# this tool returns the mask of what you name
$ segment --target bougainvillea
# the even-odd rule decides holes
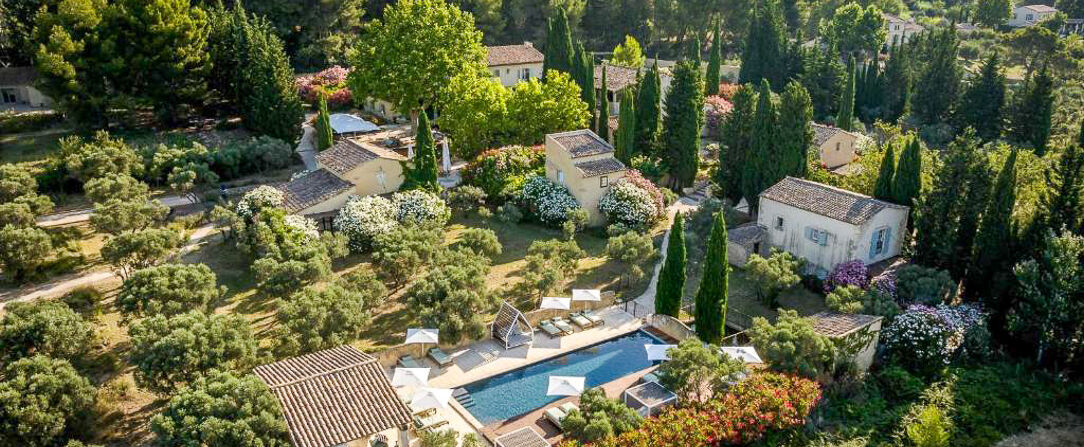
[[[824,282],[824,289],[825,293],[830,293],[837,287],[849,285],[856,286],[862,289],[867,289],[870,283],[868,269],[864,262],[858,259],[841,263],[834,267]]]
[[[660,218],[663,212],[663,197],[656,186],[637,174],[633,177],[628,177],[619,181],[612,185],[599,201],[599,211],[606,215],[610,222],[620,224],[626,227],[641,230],[648,228]],[[631,170],[629,174],[637,172]]]
[[[761,372],[736,385],[725,395],[714,397],[708,403],[664,410],[658,417],[645,420],[640,429],[617,437],[605,439],[593,445],[604,447],[635,447],[676,446],[691,447],[748,444],[761,438],[769,432],[792,429],[803,425],[822,394],[815,381],[795,376],[765,372]]]
[[[735,84],[724,82],[719,85],[719,96],[727,100],[730,100],[736,91],[741,88],[741,84]]]
[[[315,103],[322,94],[327,97],[329,107],[336,108],[346,107],[353,104],[352,92],[346,86],[345,81],[350,70],[336,65],[313,75],[301,76],[296,79],[296,84],[300,95],[305,102]]]
[[[380,196],[352,197],[341,210],[335,220],[335,225],[337,229],[348,237],[351,251],[360,252],[370,248],[373,238],[378,235],[393,230],[398,224],[397,218],[398,210],[392,201]]]
[[[462,174],[464,184],[476,186],[482,188],[490,198],[507,199],[508,186],[517,183],[516,179],[521,179],[532,173],[541,174],[545,160],[545,152],[542,146],[511,146],[483,152],[463,169]]]
[[[541,175],[534,175],[525,180],[520,191],[520,199],[530,212],[542,222],[549,225],[559,225],[567,219],[568,211],[580,208],[580,206],[567,187],[556,183]]]
[[[713,137],[718,138],[720,134],[720,127],[725,117],[730,113],[733,108],[732,103],[726,99],[720,96],[710,96],[705,99],[705,116],[706,124],[709,134]]]
[[[431,192],[418,189],[402,192],[398,192],[392,195],[392,201],[396,209],[396,220],[401,223],[415,224],[430,227],[444,227],[451,215],[450,209],[442,198]]]

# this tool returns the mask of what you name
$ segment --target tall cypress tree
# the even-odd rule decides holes
[[[241,105],[241,115],[244,126],[255,133],[267,135],[289,142],[296,142],[301,133],[303,110],[294,79],[294,74],[282,42],[266,19],[251,17],[243,28],[243,34],[238,51],[236,89]]]
[[[779,169],[773,176],[773,183],[787,176],[805,177],[808,169],[808,152],[813,143],[813,131],[811,126],[812,116],[812,106],[809,94],[797,81],[788,83],[780,97],[780,102],[776,152],[779,156],[779,161],[775,166]]]
[[[566,12],[564,7],[557,7],[556,15],[548,20],[547,32],[543,66],[543,71],[556,70],[568,73],[575,78],[574,68],[576,56]]]
[[[631,89],[623,89],[618,120],[618,127],[614,136],[615,156],[625,164],[629,165],[633,157],[637,155],[635,145],[636,134],[635,129],[636,121],[634,101],[632,94]]]
[[[1018,153],[1013,149],[997,177],[991,195],[981,219],[975,239],[972,260],[965,280],[967,295],[974,299],[983,299],[996,317],[1007,310],[1004,305],[1007,301],[1004,296],[1007,289],[1011,268],[1015,263],[1012,214],[1016,201],[1016,182],[1015,165]]]
[[[317,150],[323,150],[332,146],[333,142],[333,131],[330,122],[330,118],[327,106],[326,96],[320,94],[318,112],[315,124],[315,142]]]
[[[765,78],[761,83],[752,128],[750,150],[747,155],[742,174],[742,186],[743,196],[748,200],[750,210],[756,213],[758,202],[757,198],[762,191],[771,185],[772,177],[776,169],[774,164],[778,159],[775,154],[776,142],[774,135],[777,125],[777,116],[769,82]]]
[[[922,68],[915,83],[911,108],[913,114],[924,124],[939,124],[945,122],[951,112],[952,106],[956,104],[963,72],[957,59],[959,42],[954,25],[940,27],[930,32],[923,40],[925,51],[918,55],[923,58]]]
[[[695,299],[695,331],[702,342],[718,344],[724,336],[728,301],[728,275],[727,230],[724,218],[723,212],[717,212],[714,218],[713,225],[706,252],[702,278]]]
[[[586,51],[582,44],[576,43],[576,52],[574,72],[572,77],[580,87],[581,91],[581,98],[587,104],[592,116],[590,122],[594,123],[594,118],[596,103],[594,76],[594,60],[592,55]]]
[[[741,64],[739,72],[739,83],[758,83],[764,79],[769,80],[770,85],[784,86],[784,78],[787,74],[785,63],[786,43],[786,35],[778,2],[770,0],[759,0],[755,8],[749,26],[741,56]]]
[[[609,110],[610,104],[608,96],[607,81],[607,66],[604,62],[602,66],[601,85],[602,96],[599,100],[598,115],[597,122],[596,133],[605,140],[610,141],[611,139],[609,128]]]
[[[679,62],[674,68],[671,87],[666,99],[666,113],[663,123],[662,144],[667,154],[666,162],[675,189],[691,186],[699,168],[700,133],[704,122],[703,108],[704,106],[703,81],[699,70],[692,59]]]
[[[752,129],[757,99],[757,94],[752,85],[747,84],[741,86],[732,96],[732,110],[724,119],[720,132],[721,147],[720,158],[714,177],[715,190],[721,197],[730,199],[732,204],[736,205],[742,198],[744,194],[743,185],[743,175],[751,161],[748,155],[751,149],[752,139]]]
[[[948,270],[954,263],[957,250],[957,227],[967,186],[968,174],[978,149],[978,143],[972,130],[963,134],[950,143],[940,158],[941,162],[937,168],[932,188],[920,197],[915,206],[915,260],[918,264]]]
[[[872,58],[865,66],[862,70],[862,80],[860,84],[856,85],[856,90],[855,109],[859,118],[863,123],[871,124],[884,113],[884,85],[885,79],[879,68],[879,64],[876,58]]]
[[[675,216],[670,230],[666,258],[660,271],[655,302],[655,312],[661,314],[677,317],[680,311],[686,278],[686,248],[685,243],[683,215],[679,212]]]
[[[980,75],[967,86],[961,96],[960,104],[956,109],[956,117],[957,125],[962,128],[971,127],[975,129],[978,136],[985,141],[992,141],[1000,137],[1003,118],[1003,108],[1005,103],[1006,79],[1001,70],[1000,59],[996,51],[984,61],[980,71]]]
[[[439,175],[434,142],[431,127],[427,113],[423,112],[419,114],[418,129],[415,144],[415,154],[414,159],[404,162],[404,181],[401,189],[405,190],[414,189],[425,189],[433,191],[439,190],[438,175]]]
[[[855,58],[852,55],[849,59],[847,67],[847,79],[844,84],[842,97],[841,95],[839,110],[835,121],[836,127],[848,131],[852,130],[852,126],[854,115],[856,74]]]
[[[1040,156],[1045,154],[1051,131],[1053,107],[1053,81],[1045,63],[1040,69],[1025,85],[1021,92],[1016,95],[1011,122],[1011,135],[1015,141],[1028,144],[1032,147],[1036,154]]]
[[[921,189],[921,149],[918,137],[912,137],[901,154],[894,178],[894,185],[892,189],[893,201],[898,204],[914,208],[914,200],[919,196]]]
[[[986,208],[991,192],[992,179],[996,174],[990,167],[987,157],[981,156],[974,156],[970,160],[966,175],[966,183],[960,204],[959,219],[956,230],[955,248],[956,252],[949,269],[957,277],[963,277],[966,273],[966,269],[971,266],[975,240],[983,214]],[[977,138],[972,132],[969,137]],[[959,190],[954,194],[960,194]]]
[[[712,38],[712,44],[709,62],[706,73],[705,84],[705,94],[708,96],[718,95],[721,82],[722,43],[719,23],[716,21]]]
[[[906,46],[893,44],[889,57],[886,63],[884,74],[884,111],[882,116],[890,122],[894,122],[908,112],[909,97],[911,88],[911,77],[907,57]]]
[[[841,95],[842,87],[846,77],[845,68],[836,55],[838,54],[833,45],[826,51],[811,51],[805,59],[805,67],[802,71],[801,81],[811,96],[815,118],[819,120],[834,118],[835,113],[838,109],[838,99]]]
[[[874,192],[873,196],[878,199],[886,201],[893,201],[895,196],[892,189],[895,185],[895,174],[896,176],[894,142],[888,142],[884,156],[882,160],[874,188]]]
[[[660,130],[661,113],[660,108],[661,82],[656,61],[648,72],[641,80],[637,94],[637,100],[635,105],[636,119],[636,128],[635,151],[641,154],[653,154]]]
[[[699,70],[702,62],[701,51],[701,44],[698,36],[694,34],[688,43],[686,59],[695,63],[696,68]]]

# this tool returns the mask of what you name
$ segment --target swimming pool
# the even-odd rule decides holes
[[[655,363],[647,360],[644,345],[662,343],[659,339],[643,331],[636,332],[575,351],[541,362],[472,383],[462,387],[470,394],[470,400],[466,401],[465,408],[483,424],[504,420],[530,411],[562,398],[562,396],[546,396],[550,376],[584,376],[587,388],[603,384],[651,366]]]

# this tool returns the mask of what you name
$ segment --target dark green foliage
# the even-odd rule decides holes
[[[135,379],[141,387],[161,393],[171,393],[213,370],[228,371],[242,371],[257,364],[257,343],[247,320],[238,315],[209,315],[198,310],[169,317],[158,315],[138,321],[129,328],[132,345],[131,359],[136,368]]]
[[[1045,154],[1050,136],[1054,96],[1053,80],[1045,64],[1040,70],[1026,82],[1024,88],[1015,95],[1010,120],[1010,135],[1015,141],[1030,145],[1038,156]]]
[[[686,51],[685,59],[694,62],[698,72],[702,63],[701,46],[699,36],[694,35],[689,41]]]
[[[752,128],[757,100],[757,93],[752,85],[746,84],[741,87],[733,94],[731,99],[733,106],[732,111],[725,117],[721,127],[720,138],[722,144],[719,164],[714,175],[715,190],[718,195],[729,199],[732,203],[737,204],[745,194],[743,178],[749,167],[746,163],[751,163]]]
[[[912,114],[923,124],[939,124],[945,122],[957,100],[959,93],[963,71],[957,60],[959,41],[954,27],[949,25],[936,28],[928,33],[921,41],[920,49],[915,56],[922,62],[914,86],[914,96],[910,104]]]
[[[205,264],[165,264],[134,272],[123,284],[121,290],[116,299],[116,304],[122,315],[139,317],[158,315],[174,315],[194,310],[206,310],[209,304],[224,293],[224,288],[218,288],[215,273]]]
[[[495,231],[484,228],[468,228],[461,232],[454,246],[462,247],[482,256],[492,259],[503,252],[503,247]]]
[[[655,312],[661,314],[677,317],[679,313],[685,288],[686,272],[686,254],[684,224],[684,217],[681,213],[677,213],[671,226],[665,261],[660,271],[655,302]]]
[[[705,78],[705,95],[710,96],[718,95],[721,81],[722,48],[723,44],[720,32],[720,27],[718,22],[716,22],[712,36],[710,56]]]
[[[929,305],[937,305],[948,301],[955,297],[956,283],[946,270],[930,268],[915,264],[911,264],[900,268],[896,272],[897,296],[901,303],[915,303]]]
[[[711,344],[706,344],[695,338],[688,338],[675,347],[668,349],[667,354],[669,358],[656,371],[659,377],[659,383],[675,393],[682,399],[688,402],[704,402],[708,396],[708,389],[715,393],[725,393],[728,383],[738,381],[740,376],[746,372],[744,365],[740,360],[730,358],[721,352],[718,346]]]
[[[758,0],[755,6],[741,54],[741,64],[738,81],[742,84],[749,83],[758,84],[763,80],[767,80],[771,85],[784,86],[787,71],[784,63],[787,43],[784,25],[779,4],[772,0]]]
[[[366,2],[362,0],[337,0],[333,1],[313,0],[264,0],[255,2],[244,2],[255,15],[266,17],[286,44],[286,51],[294,65],[302,72],[318,71],[332,65],[346,65],[347,53],[356,40],[362,28]],[[213,4],[216,0],[200,0],[208,4]]]
[[[381,278],[398,286],[409,283],[411,279],[428,265],[442,244],[443,240],[443,230],[436,228],[426,228],[414,225],[402,225],[391,230],[375,236],[373,242],[373,258],[374,268]]]
[[[719,212],[715,215],[704,264],[702,279],[695,300],[695,325],[697,336],[703,341],[709,343],[718,343],[725,334],[726,315],[728,307],[728,298],[729,268],[727,248],[727,230],[723,212]]]
[[[368,325],[371,320],[372,309],[382,304],[387,295],[387,289],[370,270],[362,268],[342,276],[323,288],[309,286],[285,300],[276,316],[279,326],[275,351],[279,356],[293,356],[330,348],[353,342]]]
[[[171,398],[161,413],[151,419],[151,429],[161,446],[176,447],[196,445],[286,447],[290,444],[287,428],[279,402],[263,381],[253,375],[238,376],[224,372],[215,372],[204,378],[200,378]]]
[[[883,118],[893,123],[909,111],[909,105],[912,75],[908,57],[910,46],[893,44],[889,57],[885,65],[884,78],[884,109]]]
[[[93,407],[95,399],[95,389],[89,381],[78,373],[66,360],[53,359],[40,354],[6,364],[0,376],[0,439],[7,446],[45,447],[63,444],[67,435],[77,434],[90,427],[82,427],[81,423]]]
[[[37,354],[74,361],[80,361],[89,348],[93,337],[93,329],[82,317],[62,302],[54,301],[39,301],[35,302],[12,303],[5,308],[6,312],[0,323],[0,357],[9,362]]]
[[[551,70],[557,70],[572,74],[574,70],[576,55],[569,26],[567,14],[564,7],[557,7],[556,16],[548,19],[544,57],[543,72],[545,73]]]
[[[1069,145],[1058,157],[1057,163],[1046,171],[1046,188],[1040,200],[1041,231],[1048,229],[1059,233],[1062,229],[1077,230],[1077,234],[1084,234],[1080,226],[1084,224],[1084,169],[1084,145]]]
[[[960,223],[965,207],[965,198],[974,194],[971,173],[976,162],[978,147],[977,138],[972,131],[959,137],[946,148],[935,171],[933,186],[916,202],[914,223],[916,231],[915,261],[922,265],[944,269],[958,267],[955,261],[958,252]],[[953,272],[965,270],[961,268]],[[970,256],[970,250],[965,255]]]
[[[9,224],[0,229],[0,262],[9,281],[20,283],[29,279],[40,273],[39,268],[47,263],[54,249],[50,235],[43,229],[34,227],[20,228]]]
[[[811,125],[813,116],[811,99],[807,91],[798,82],[790,81],[780,96],[779,118],[776,138],[777,146],[775,150],[777,154],[778,160],[775,167],[777,172],[772,178],[779,179],[789,176],[804,178],[808,170],[809,152],[813,144],[813,131]]]
[[[856,71],[855,61],[855,57],[848,57],[847,74],[847,78],[844,84],[838,112],[835,121],[836,127],[848,131],[852,130],[852,124],[854,119]]]
[[[618,118],[618,125],[613,140],[615,148],[615,157],[627,165],[631,162],[632,158],[637,155],[636,148],[636,114],[634,102],[635,102],[631,89],[625,89],[622,93]]]
[[[838,109],[840,95],[842,94],[843,82],[846,77],[845,67],[836,56],[838,53],[833,46],[825,51],[812,51],[804,59],[804,65],[801,76],[801,81],[809,93],[813,103],[815,119],[820,120],[832,118]]]
[[[1076,336],[1084,327],[1084,237],[1065,230],[1059,234],[1049,230],[1039,242],[1042,248],[1038,256],[1017,264],[1014,269],[1017,285],[1015,293],[1017,300],[1008,319],[1008,328],[1014,336],[1014,341],[1022,341],[1028,345],[1037,363],[1050,365],[1057,369],[1068,367],[1073,370],[1080,365],[1080,356],[1084,354],[1084,347],[1075,341]]]
[[[562,429],[571,437],[582,442],[593,442],[634,430],[640,425],[642,418],[632,409],[619,400],[608,398],[604,390],[600,386],[584,391],[580,397],[580,408],[571,412],[567,418],[562,421]]]
[[[666,162],[671,175],[673,188],[677,189],[691,186],[699,168],[700,135],[704,120],[704,106],[703,81],[698,67],[691,61],[682,61],[674,67],[674,78],[666,98],[666,114],[663,121],[663,132],[661,136],[661,144],[666,154]]]
[[[749,150],[743,160],[741,180],[742,195],[748,200],[752,210],[756,210],[757,198],[762,191],[774,183],[773,179],[777,160],[775,149],[778,142],[775,137],[778,116],[775,110],[775,105],[768,80],[761,81],[756,107],[751,126]]]
[[[572,74],[572,78],[580,88],[581,98],[586,105],[591,117],[588,120],[588,127],[590,127],[595,123],[594,114],[596,106],[594,74],[594,58],[584,47],[582,43],[574,42],[576,50],[574,58],[574,65]]]
[[[330,118],[327,106],[327,101],[325,96],[321,95],[319,100],[318,113],[315,125],[315,144],[318,151],[326,149],[331,147],[334,141],[334,137],[333,130],[330,123]]]
[[[919,195],[921,191],[921,180],[922,162],[920,142],[917,137],[912,137],[901,154],[896,172],[893,178],[892,201],[898,204],[910,207],[914,206],[914,201]]]
[[[611,142],[611,137],[609,127],[609,114],[610,104],[606,87],[607,83],[607,65],[603,63],[602,70],[602,74],[600,83],[602,92],[602,96],[598,101],[597,123],[595,133],[605,140]]]
[[[420,113],[418,120],[418,125],[415,146],[415,155],[413,159],[404,162],[404,180],[400,190],[421,189],[432,191],[437,191],[441,188],[438,179],[439,173],[438,169],[435,144],[429,120],[427,113]]]
[[[489,259],[466,249],[451,249],[442,253],[429,271],[410,286],[405,295],[408,303],[420,322],[427,327],[439,328],[441,342],[453,343],[466,339],[474,340],[485,336],[487,327],[485,316],[492,311],[496,297],[487,292],[486,277],[490,268]]]
[[[752,343],[771,370],[775,371],[799,374],[808,377],[819,377],[833,372],[838,353],[831,339],[814,331],[812,319],[799,316],[795,310],[781,309],[775,324],[770,323],[763,317],[755,317],[749,335]]]
[[[660,107],[661,83],[656,62],[640,81],[635,106],[636,120],[635,129],[636,135],[633,154],[651,155],[654,153],[656,144],[660,131],[661,112]]]
[[[880,72],[879,60],[875,58],[869,60],[861,71],[860,82],[856,84],[855,110],[862,123],[871,124],[884,113],[885,87],[886,80],[884,74]]]
[[[985,141],[992,141],[1000,137],[1003,118],[1003,110],[1005,103],[1006,80],[1001,68],[1001,62],[998,53],[994,52],[984,62],[980,70],[979,76],[971,81],[961,96],[959,105],[956,109],[956,118],[958,126],[962,128],[971,127],[975,129],[977,135]]]
[[[965,291],[970,298],[983,300],[995,317],[1004,315],[1008,301],[1004,295],[1007,288],[1011,267],[1015,262],[1016,256],[1014,252],[1015,233],[1012,217],[1012,213],[1016,203],[1016,178],[1015,165],[1018,154],[1013,150],[998,174],[985,210],[982,215],[975,238],[972,260],[969,266],[965,283]],[[992,322],[995,328],[999,328]]]
[[[888,201],[892,201],[895,196],[893,189],[895,182],[894,178],[896,174],[895,162],[895,145],[893,141],[886,144],[885,154],[883,158],[875,184],[873,196],[878,199]]]
[[[163,261],[184,244],[180,233],[172,229],[160,228],[152,228],[144,230],[120,234],[107,240],[101,249],[101,257],[117,270],[122,279],[126,279],[134,271],[155,265]]]

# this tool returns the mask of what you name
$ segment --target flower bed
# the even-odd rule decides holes
[[[664,212],[664,200],[661,191],[652,183],[634,170],[630,170],[625,178],[612,185],[599,201],[599,209],[610,221],[631,228],[642,230],[657,222]]]
[[[321,95],[327,96],[328,106],[332,108],[343,108],[351,106],[353,102],[352,92],[346,86],[345,82],[350,70],[337,65],[312,75],[299,77],[295,80],[300,95],[303,100],[310,103],[315,103]]]
[[[488,197],[495,198],[508,198],[509,186],[518,183],[531,173],[541,174],[545,160],[545,152],[542,146],[511,146],[502,148],[489,150],[481,154],[465,167],[462,172],[464,184],[480,187],[485,191]]]
[[[940,365],[947,365],[955,358],[966,355],[979,355],[987,348],[988,336],[985,313],[977,306],[966,304],[958,306],[941,305],[934,307],[916,304],[911,306],[902,314],[898,316],[886,327],[881,336],[882,347],[887,358],[891,361],[914,371],[924,371]]]

